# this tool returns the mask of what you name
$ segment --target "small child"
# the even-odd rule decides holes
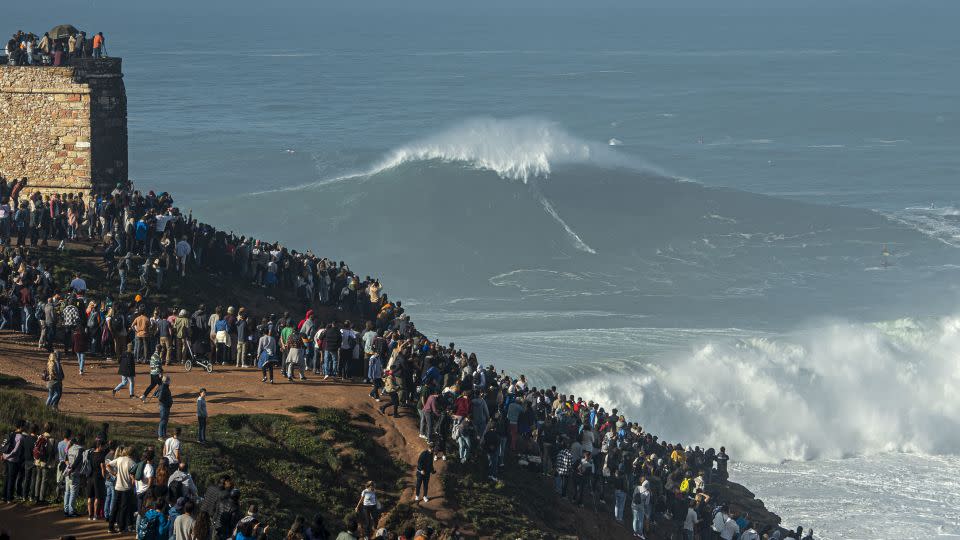
[[[201,387],[197,401],[198,433],[198,442],[202,444],[206,442],[206,426],[207,422],[206,393],[206,389]]]

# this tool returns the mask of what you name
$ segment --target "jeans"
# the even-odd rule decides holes
[[[119,287],[119,293],[122,295],[126,286],[126,273],[125,271],[121,271],[120,273],[119,271],[119,278],[120,282]]]
[[[568,487],[569,476],[561,474],[557,474],[555,477],[555,492],[562,497],[566,496],[567,487]]]
[[[336,376],[338,367],[337,356],[336,352],[324,350],[323,352],[324,366],[324,375],[329,376]]]
[[[626,497],[626,493],[621,490],[615,490],[614,516],[616,521],[621,522],[624,520],[624,509]]]
[[[206,436],[207,416],[198,416],[198,442],[206,442]]]
[[[138,336],[134,338],[134,350],[133,352],[135,361],[139,362],[146,360],[147,356],[146,338]]]
[[[644,507],[641,505],[632,504],[631,507],[633,515],[633,529],[634,533],[642,535],[643,533],[643,527],[645,514],[644,513]]]
[[[62,382],[49,382],[48,385],[48,397],[46,403],[46,407],[57,408],[62,394]]]
[[[341,378],[347,378],[353,375],[350,373],[351,361],[353,357],[353,349],[340,349],[339,358],[338,371]]]
[[[105,479],[105,483],[106,493],[103,505],[103,514],[108,520],[112,512],[116,498],[115,493],[115,479]]]
[[[113,391],[116,392],[123,388],[125,386],[129,385],[129,394],[132,398],[135,392],[134,387],[134,377],[121,376],[121,382],[115,387]]]
[[[48,479],[51,469],[46,466],[39,466],[34,472],[33,480],[30,491],[33,498],[39,502],[45,502],[46,492],[46,488],[48,483]]]
[[[162,383],[161,375],[157,374],[157,375],[150,374],[150,383],[148,387],[143,392],[142,396],[146,397],[152,389],[156,388],[156,393],[155,391],[152,397],[157,397],[160,391],[160,387]]]
[[[269,371],[269,382],[273,382],[274,378],[273,363],[269,361],[262,369],[263,379],[267,379],[268,373]]]
[[[459,454],[461,462],[465,463],[469,457],[471,446],[471,440],[467,437],[461,436],[458,437],[459,449]]]
[[[433,415],[431,412],[424,410],[420,410],[420,427],[419,425],[420,434],[425,437],[429,438],[433,432],[433,424],[434,420]]]
[[[416,475],[416,480],[415,495],[419,496],[421,492],[421,485],[423,489],[423,496],[427,498],[430,478],[431,474],[423,474],[418,471]]]
[[[492,452],[488,452],[487,456],[488,458],[488,476],[496,478],[499,470],[499,456],[497,450]]]
[[[32,316],[31,313],[31,308],[27,306],[23,307],[22,333],[29,333],[30,329],[30,321]]]
[[[78,487],[74,481],[73,475],[67,475],[65,478],[65,482],[64,503],[63,510],[65,514],[75,514],[75,504],[77,495]]]
[[[162,439],[166,439],[167,430],[167,426],[169,418],[170,408],[167,406],[160,404],[160,419],[158,427],[158,437]]]
[[[85,354],[85,353],[81,352],[77,353],[76,353],[78,361],[80,374],[84,372]]]
[[[315,348],[313,342],[308,342],[304,350],[304,361],[307,370],[311,370],[315,372],[317,367],[316,362]]]
[[[16,486],[23,470],[23,464],[19,462],[6,461],[6,481],[4,493],[4,502],[11,502],[15,496]]]
[[[683,531],[684,540],[694,540],[694,532],[693,530],[683,529],[682,533]]]
[[[119,525],[120,530],[126,530],[130,528],[134,525],[133,515],[136,510],[136,497],[132,489],[130,490],[115,492],[109,523],[111,529],[115,524]]]

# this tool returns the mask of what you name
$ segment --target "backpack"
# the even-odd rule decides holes
[[[124,322],[121,316],[115,315],[110,318],[110,331],[115,335],[119,335],[123,333],[125,328]]]
[[[356,343],[356,337],[355,333],[349,333],[344,336],[344,349],[351,350],[355,349]]]
[[[154,512],[146,514],[143,518],[141,518],[137,526],[137,540],[159,540],[160,517],[159,513]]]
[[[93,329],[99,326],[99,313],[96,311],[91,311],[90,315],[87,321],[87,326],[89,329]]]
[[[93,471],[90,456],[92,449],[87,449],[79,456],[82,461],[81,462],[79,469],[76,469],[74,474],[84,478],[88,478],[92,475]]]
[[[130,472],[136,481],[142,481],[144,473],[146,463],[141,461],[142,462],[136,462]]]
[[[16,432],[12,432],[8,434],[8,436],[3,447],[3,453],[7,453],[11,452],[15,445]]]
[[[32,451],[33,459],[39,461],[45,461],[47,457],[48,453],[49,440],[45,437],[41,435],[37,439],[35,443]]]
[[[184,496],[183,482],[180,480],[174,480],[169,484],[168,489],[169,493],[174,497],[178,498]]]

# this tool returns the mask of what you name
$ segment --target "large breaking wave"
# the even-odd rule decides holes
[[[267,193],[313,189],[350,180],[362,180],[382,174],[408,163],[432,161],[456,164],[475,169],[489,171],[504,179],[528,184],[545,212],[561,226],[575,248],[592,255],[597,252],[562,218],[553,205],[536,186],[535,182],[549,177],[554,167],[566,164],[587,164],[609,168],[623,168],[653,172],[662,175],[667,175],[662,170],[639,158],[616,153],[606,145],[586,141],[573,136],[556,123],[538,118],[522,117],[509,119],[475,118],[395,149],[370,168],[323,179],[310,183],[253,193],[249,195],[261,195]]]
[[[632,376],[602,377],[572,384],[577,393],[628,411],[646,427],[685,444],[725,445],[741,460],[763,462],[796,459],[836,458],[881,452],[902,451],[933,454],[960,453],[960,316],[924,321],[905,319],[869,325],[837,322],[781,339],[767,337],[703,343],[692,348],[690,352],[636,367]]]

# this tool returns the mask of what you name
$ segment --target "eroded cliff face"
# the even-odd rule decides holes
[[[29,182],[25,191],[60,192],[106,190],[127,179],[127,108],[120,59],[78,59],[71,67],[13,66],[0,66],[0,173],[9,179],[27,177]]]

